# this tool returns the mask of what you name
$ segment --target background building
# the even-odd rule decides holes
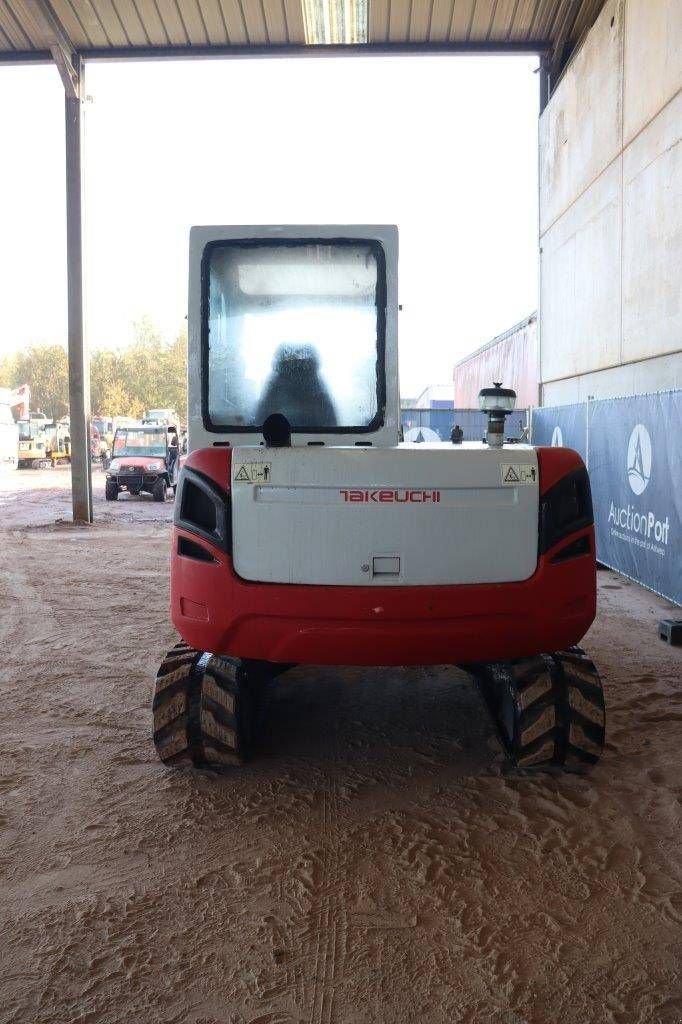
[[[437,385],[431,385],[424,389],[418,397],[413,401],[413,407],[423,409],[450,409],[454,408],[453,390],[451,384],[439,384]]]
[[[472,407],[479,388],[494,377],[517,389],[521,406],[557,405],[682,388],[682,4],[677,0],[608,0],[570,59],[539,118],[540,305],[537,326],[535,313],[455,365],[455,407]]]
[[[454,403],[456,408],[478,408],[478,394],[481,388],[490,385],[493,381],[501,381],[506,387],[513,387],[517,394],[518,407],[530,408],[538,404],[537,313],[529,317],[498,336],[456,364],[453,374],[454,390]]]
[[[539,373],[543,406],[682,387],[682,67],[682,3],[675,0],[607,0],[598,18],[571,59],[540,118],[540,290]]]

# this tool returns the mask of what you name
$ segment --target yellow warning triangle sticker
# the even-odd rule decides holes
[[[236,481],[251,482],[251,480],[245,466],[241,466],[235,478]]]
[[[504,482],[519,482],[520,478],[516,472],[513,466],[510,466],[504,478]]]

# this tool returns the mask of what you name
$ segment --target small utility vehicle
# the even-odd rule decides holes
[[[177,429],[173,426],[138,426],[117,428],[113,443],[113,458],[106,471],[105,500],[117,500],[119,493],[125,490],[134,496],[147,491],[157,503],[165,501],[169,489],[176,491],[180,466]]]
[[[459,664],[478,679],[508,755],[516,765],[582,767],[597,760],[603,748],[605,715],[602,687],[594,665],[577,645],[594,619],[596,585],[593,520],[588,472],[573,450],[504,443],[505,418],[514,407],[514,392],[497,384],[481,390],[480,405],[489,416],[485,443],[399,443],[397,229],[389,226],[285,227],[193,227],[190,239],[189,332],[189,455],[181,474],[176,502],[171,564],[171,618],[181,638],[158,671],[153,709],[155,746],[165,764],[221,767],[243,761],[252,740],[255,707],[264,683],[297,663],[349,665]],[[125,479],[122,463],[111,489]]]

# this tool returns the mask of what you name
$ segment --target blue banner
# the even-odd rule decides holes
[[[678,604],[682,604],[682,392],[678,391],[589,402],[589,467],[594,507],[598,560],[641,583]]]
[[[561,446],[571,448],[578,452],[587,464],[587,407],[584,403],[555,407],[534,408],[532,412],[532,444],[542,446]]]
[[[682,604],[682,391],[593,401],[575,405],[534,409],[532,415],[532,443],[536,445],[563,445],[579,452],[588,466],[592,490],[598,560],[678,604]]]

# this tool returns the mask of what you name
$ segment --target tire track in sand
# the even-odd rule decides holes
[[[323,843],[322,852],[322,870],[317,908],[310,908],[315,920],[315,949],[313,965],[313,988],[309,1024],[332,1024],[334,1017],[334,1005],[336,982],[342,972],[345,959],[347,916],[344,900],[340,892],[339,847],[338,736],[337,726],[336,721],[328,735],[328,744],[332,755],[331,763],[325,772],[325,785],[322,791],[321,826]]]

